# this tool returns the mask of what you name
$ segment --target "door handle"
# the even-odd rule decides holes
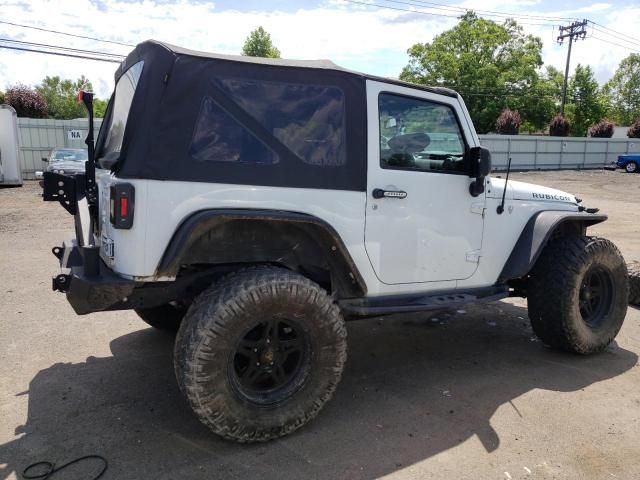
[[[403,199],[407,197],[407,192],[399,190],[398,191],[390,190],[385,190],[377,188],[372,191],[372,195],[374,199],[389,198]]]

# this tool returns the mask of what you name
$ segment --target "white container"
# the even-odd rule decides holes
[[[19,157],[17,115],[14,109],[10,105],[2,104],[0,107],[0,185],[11,185],[20,186],[23,184]]]

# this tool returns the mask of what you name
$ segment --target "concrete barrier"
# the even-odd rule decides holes
[[[489,149],[492,153],[492,162],[495,170],[505,170],[510,156],[512,160],[512,169],[517,170],[581,169],[601,168],[610,164],[616,160],[618,155],[626,153],[640,153],[640,139],[560,137],[517,135],[479,135],[481,144]]]

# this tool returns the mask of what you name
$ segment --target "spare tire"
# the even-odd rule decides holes
[[[629,304],[640,308],[640,262],[635,262],[627,264],[629,283]]]

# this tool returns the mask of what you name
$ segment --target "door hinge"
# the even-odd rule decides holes
[[[481,251],[479,250],[473,250],[475,251],[468,252],[465,257],[466,261],[472,263],[479,263],[479,262],[481,255]]]
[[[471,212],[477,214],[484,215],[485,208],[485,204],[483,203],[472,203],[471,206]]]

